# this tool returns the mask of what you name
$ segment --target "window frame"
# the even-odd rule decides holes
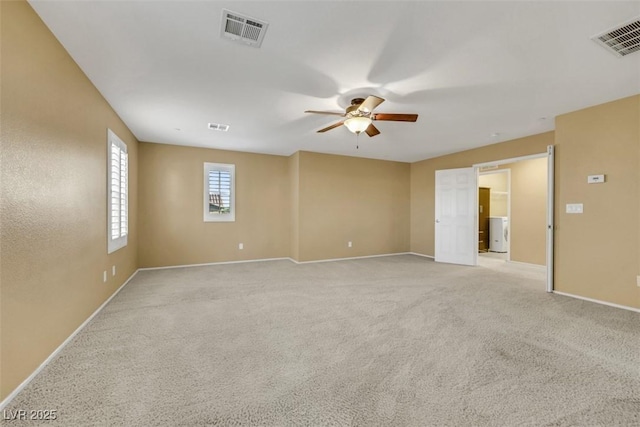
[[[235,201],[236,197],[235,190],[235,165],[233,164],[216,163],[204,162],[203,185],[203,222],[235,222]],[[218,213],[209,213],[209,171],[215,171],[228,172],[230,175],[230,196],[229,198],[230,212],[222,214]]]
[[[129,161],[127,145],[111,130],[107,128],[107,229],[107,253],[110,254],[126,246],[128,242],[129,220]],[[124,199],[124,205],[121,197],[119,197],[120,202],[117,208],[119,220],[119,227],[122,231],[122,219],[124,215],[124,234],[120,231],[120,236],[116,238],[112,238],[113,224],[113,213],[114,209],[113,202],[113,191],[112,184],[114,163],[112,146],[116,146],[121,152],[125,154]],[[121,189],[123,185],[122,174],[120,173],[119,185]],[[117,165],[120,172],[122,161]]]

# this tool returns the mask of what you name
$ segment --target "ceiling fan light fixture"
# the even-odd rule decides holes
[[[372,122],[371,118],[367,117],[353,117],[344,121],[344,125],[353,133],[358,134],[366,130]]]
[[[344,113],[329,111],[306,110],[305,113],[309,113],[335,115],[346,118],[344,120],[333,124],[317,131],[319,133],[323,133],[342,126],[346,126],[349,131],[358,135],[364,131],[370,138],[380,134],[380,131],[373,125],[372,121],[416,122],[418,118],[418,114],[378,113],[373,113],[373,110],[384,101],[384,99],[370,94],[367,98],[355,98],[351,100],[351,105],[346,108]]]

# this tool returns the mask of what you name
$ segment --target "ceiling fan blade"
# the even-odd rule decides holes
[[[322,133],[338,127],[343,125],[344,122],[342,121],[322,129],[321,129],[316,132],[321,133]]]
[[[377,113],[371,115],[372,120],[387,121],[396,121],[413,122],[417,122],[418,114],[399,114],[381,113]]]
[[[363,112],[368,113],[370,112],[383,102],[385,101],[384,99],[376,96],[370,95],[364,101],[358,108],[357,110]]]
[[[365,131],[369,137],[372,137],[377,135],[380,134],[380,131],[372,124],[371,123]]]
[[[345,116],[345,113],[341,112],[320,111],[311,110],[308,110],[304,112],[306,113],[310,113],[319,114],[330,115]]]

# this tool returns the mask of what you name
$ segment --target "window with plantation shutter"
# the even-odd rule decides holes
[[[208,163],[204,163],[204,198],[203,202],[205,222],[228,222],[235,221],[235,165],[230,164]]]
[[[108,198],[107,202],[108,210],[108,228],[107,232],[108,246],[108,253],[111,253],[127,245],[128,227],[128,156],[126,144],[121,140],[110,130],[108,130],[108,177],[107,181],[108,185]]]

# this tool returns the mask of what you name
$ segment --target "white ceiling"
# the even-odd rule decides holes
[[[556,115],[640,93],[640,52],[619,59],[592,41],[590,37],[640,15],[640,2],[592,1],[497,2],[297,1],[31,1],[32,6],[140,141],[155,142],[284,155],[301,150],[401,161],[414,161],[551,130]],[[354,97],[365,97],[371,94],[387,99],[376,112],[420,114],[417,123],[376,122],[381,134],[371,139],[362,134],[356,151],[356,136],[343,127],[319,135],[315,131],[337,121],[338,117],[304,114],[305,109],[342,111]],[[219,35],[223,7],[270,23],[262,47],[258,49],[230,42]],[[231,125],[227,134],[206,129],[209,122]]]

